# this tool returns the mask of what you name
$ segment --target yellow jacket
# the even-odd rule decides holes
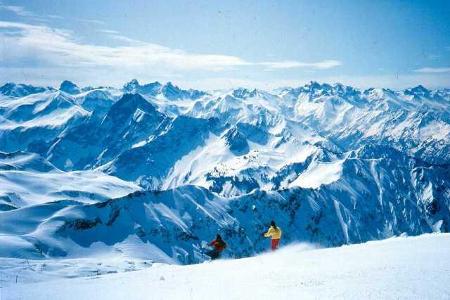
[[[280,228],[279,227],[275,228],[272,226],[271,226],[268,231],[263,235],[266,237],[271,237],[271,239],[280,239],[282,234],[282,232]]]

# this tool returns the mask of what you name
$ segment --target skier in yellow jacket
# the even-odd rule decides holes
[[[272,251],[278,249],[280,240],[282,233],[281,229],[280,228],[276,226],[275,222],[272,219],[271,224],[271,225],[269,229],[265,234],[264,232],[264,237],[269,238],[267,237],[271,237],[271,247]]]

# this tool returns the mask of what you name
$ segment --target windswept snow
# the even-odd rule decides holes
[[[301,244],[288,246],[276,252],[245,259],[216,261],[197,265],[183,266],[156,264],[137,272],[125,272],[130,269],[143,269],[145,261],[139,260],[96,258],[85,260],[24,261],[19,259],[1,259],[2,287],[0,291],[2,300],[19,299],[109,299],[212,299],[304,299],[448,299],[450,295],[450,234],[445,234],[395,238],[363,244],[324,249],[314,249],[314,246]],[[74,279],[56,279],[62,277],[82,277]]]

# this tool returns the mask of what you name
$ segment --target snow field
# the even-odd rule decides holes
[[[85,278],[63,279],[33,283],[2,283],[1,299],[132,299],[323,299],[450,299],[450,234],[429,234],[416,237],[403,237],[336,248],[316,249],[311,245],[298,244],[285,247],[274,253],[269,253],[250,258],[234,260],[223,260],[195,265],[184,266],[156,264],[151,267],[141,271],[103,275]],[[37,271],[35,276],[41,276]],[[84,268],[80,262],[80,269]]]

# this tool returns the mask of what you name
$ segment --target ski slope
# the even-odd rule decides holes
[[[19,299],[163,299],[343,299],[450,299],[450,234],[428,234],[416,237],[403,237],[336,248],[318,249],[311,245],[300,244],[287,246],[275,253],[269,253],[250,258],[231,260],[224,260],[188,266],[157,264],[139,271],[129,272],[121,267],[107,273],[119,273],[70,279],[47,280],[31,283],[14,282],[17,268],[2,267],[2,283],[1,300]],[[42,262],[46,266],[38,269],[28,281],[43,280],[49,273],[60,274],[61,265],[68,265],[69,261],[51,260]],[[79,276],[87,276],[82,272],[89,262],[78,260]],[[1,265],[11,264],[11,259],[2,259]],[[104,264],[98,264],[100,275]],[[27,263],[33,265],[36,261]]]

